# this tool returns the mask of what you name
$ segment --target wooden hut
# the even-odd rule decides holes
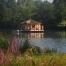
[[[32,31],[36,32],[34,31],[44,31],[44,25],[40,22],[30,19],[26,21],[20,23],[20,30],[23,31],[30,31],[31,32]]]

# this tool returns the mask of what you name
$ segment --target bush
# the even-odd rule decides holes
[[[0,48],[4,50],[7,50],[9,45],[8,41],[5,37],[1,36],[0,39]]]
[[[36,46],[35,45],[32,49],[32,52],[34,55],[41,54],[41,50],[40,47]]]
[[[27,49],[31,48],[31,46],[28,40],[26,40],[24,44],[21,46],[20,47],[20,52],[23,53],[27,51]]]

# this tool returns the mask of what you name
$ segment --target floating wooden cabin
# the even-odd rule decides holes
[[[21,21],[20,28],[21,32],[22,31],[35,32],[43,32],[44,30],[44,25],[40,22],[30,19],[29,20],[22,22]]]

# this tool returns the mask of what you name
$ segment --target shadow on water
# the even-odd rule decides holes
[[[66,31],[46,31],[45,34],[48,39],[48,37],[52,38],[56,38],[57,40],[57,38],[61,39],[62,38],[66,38]]]

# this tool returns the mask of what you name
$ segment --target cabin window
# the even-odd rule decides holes
[[[33,29],[35,26],[36,25],[32,25]]]
[[[35,29],[38,30],[38,28]]]

